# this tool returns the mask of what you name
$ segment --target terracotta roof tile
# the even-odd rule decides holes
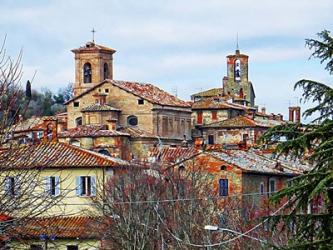
[[[78,239],[76,238],[85,239],[98,238],[99,235],[95,229],[97,225],[94,218],[88,217],[53,217],[49,218],[27,219],[26,223],[13,229],[12,235],[19,234],[23,238],[39,238],[43,235],[57,239]]]
[[[0,163],[3,168],[73,168],[86,167],[90,168],[103,167],[112,167],[127,166],[128,162],[101,154],[70,145],[65,143],[53,142],[49,143],[43,143],[27,146],[25,146],[13,149],[0,151]]]
[[[229,109],[246,110],[250,108],[248,107],[237,104],[228,102],[223,98],[219,97],[217,98],[209,98],[198,101],[193,103],[192,108],[192,110],[199,110],[206,109],[204,110],[217,109]]]
[[[297,175],[302,173],[311,169],[309,165],[305,165],[295,161],[282,161],[279,159],[274,159],[271,157],[266,156],[262,154],[256,150],[250,150],[246,151],[242,150],[222,150],[220,151],[214,151],[207,153],[213,156],[230,164],[232,164],[242,169],[247,172],[263,173],[272,174],[293,175]]]
[[[145,83],[133,82],[114,80],[106,80],[85,91],[79,95],[73,98],[64,104],[68,104],[73,101],[80,97],[85,95],[91,91],[107,82],[108,82],[124,90],[144,99],[152,103],[167,106],[181,107],[185,108],[189,108],[192,106],[188,102],[181,100],[176,97],[157,87],[151,84]]]
[[[213,88],[211,89],[197,93],[191,95],[192,99],[194,97],[210,97],[219,96],[223,94],[223,88]]]
[[[115,53],[116,51],[115,49],[111,48],[101,45],[97,44],[93,42],[87,42],[85,45],[76,49],[73,49],[72,52],[89,52],[100,51],[104,51],[112,53]]]
[[[150,150],[149,155],[150,161],[165,163],[175,163],[187,158],[189,158],[199,153],[199,150],[193,147],[180,147],[182,146],[175,147],[171,147],[167,146],[169,147],[165,147],[159,148],[161,147],[155,147]]]
[[[283,123],[283,121],[272,120],[254,119],[254,120],[244,116],[238,116],[233,118],[232,118],[221,121],[208,124],[203,126],[204,127],[228,128],[233,128],[252,127],[258,127],[269,128]]]
[[[44,121],[53,121],[57,119],[56,117],[52,116],[43,116],[41,117],[32,117],[23,121],[20,122],[12,126],[9,130],[9,131],[18,132],[28,131],[37,130],[41,130],[43,125]]]
[[[104,125],[83,125],[70,129],[66,130],[68,131],[59,132],[58,135],[59,138],[71,138],[90,137],[107,137],[126,136],[130,136],[130,134],[114,130],[107,130]]]

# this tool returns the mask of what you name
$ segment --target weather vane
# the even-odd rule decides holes
[[[96,31],[94,28],[91,30],[92,34],[92,40],[94,44],[95,40],[94,39]]]

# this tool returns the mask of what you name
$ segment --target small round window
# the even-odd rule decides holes
[[[127,119],[127,121],[128,125],[133,126],[139,125],[138,124],[138,118],[135,116],[129,116]]]

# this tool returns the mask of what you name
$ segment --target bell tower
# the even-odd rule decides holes
[[[249,55],[241,54],[238,47],[234,54],[227,56],[227,77],[224,78],[223,83],[223,91],[224,95],[233,97],[235,101],[243,104],[249,106],[254,106],[255,96],[254,90],[252,84],[248,78],[248,63]]]
[[[106,79],[113,79],[113,55],[117,50],[96,44],[93,40],[93,42],[87,42],[84,46],[77,49],[72,50],[75,56],[75,77],[74,92],[74,96],[76,96],[87,90]]]

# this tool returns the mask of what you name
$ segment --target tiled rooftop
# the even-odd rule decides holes
[[[244,150],[227,150],[223,151],[213,151],[208,153],[213,156],[230,164],[237,166],[243,170],[248,172],[263,173],[277,174],[290,175],[300,174],[306,171],[310,170],[310,166],[294,161],[290,160],[290,161],[285,160],[285,161],[278,160],[264,155],[257,151],[253,150],[244,151]]]
[[[253,127],[258,127],[269,128],[283,123],[283,121],[263,119],[254,119],[254,120],[244,116],[239,116],[232,118],[221,121],[208,124],[203,126],[203,127],[207,127],[230,128],[234,128]]]
[[[59,132],[58,135],[59,138],[72,138],[91,137],[107,137],[126,136],[130,136],[130,134],[114,130],[107,130],[104,125],[83,125],[70,129],[66,130],[68,131]]]
[[[190,103],[182,100],[151,84],[147,83],[132,82],[115,80],[105,80],[77,96],[65,103],[67,104],[86,94],[107,82],[108,82],[126,91],[131,93],[152,103],[165,106],[188,108],[192,107]]]
[[[81,109],[81,112],[95,112],[116,111],[120,112],[121,110],[118,109],[106,104],[100,105],[102,104],[94,104],[90,105]]]
[[[55,237],[55,239],[76,239],[78,238],[83,239],[98,238],[98,234],[96,228],[96,223],[94,219],[89,217],[53,217],[49,218],[27,219],[27,221],[24,225],[14,228],[13,229],[12,235],[18,234],[22,236],[19,237],[28,238],[40,238],[42,234],[51,237]]]
[[[152,162],[171,163],[175,163],[181,161],[181,160],[189,158],[199,153],[199,150],[193,147],[183,147],[179,146],[175,147],[171,147],[167,146],[168,147],[155,147],[150,150],[149,155],[149,161]]]
[[[223,88],[213,88],[211,89],[197,93],[191,95],[192,99],[194,97],[210,97],[222,95],[223,91]]]
[[[53,142],[51,143],[42,143],[28,146],[24,146],[13,149],[0,151],[0,163],[3,168],[74,168],[78,168],[82,167],[86,168],[107,167],[112,167],[127,166],[128,162],[120,159],[108,156],[63,143]]]
[[[45,121],[50,120],[48,121],[52,121],[56,120],[56,117],[52,116],[44,116],[40,117],[32,117],[23,121],[20,122],[14,125],[10,128],[10,131],[17,132],[22,132],[34,130],[39,130],[41,129],[44,122]]]
[[[99,51],[107,51],[112,53],[116,52],[116,50],[112,48],[107,47],[102,45],[97,44],[93,42],[87,42],[85,45],[76,49],[73,49],[72,52],[84,52]]]
[[[233,103],[227,102],[224,98],[218,97],[214,98],[210,98],[204,99],[200,101],[194,102],[192,106],[192,110],[203,109],[209,110],[210,109],[229,109],[246,110],[250,108],[248,107],[247,107]]]

